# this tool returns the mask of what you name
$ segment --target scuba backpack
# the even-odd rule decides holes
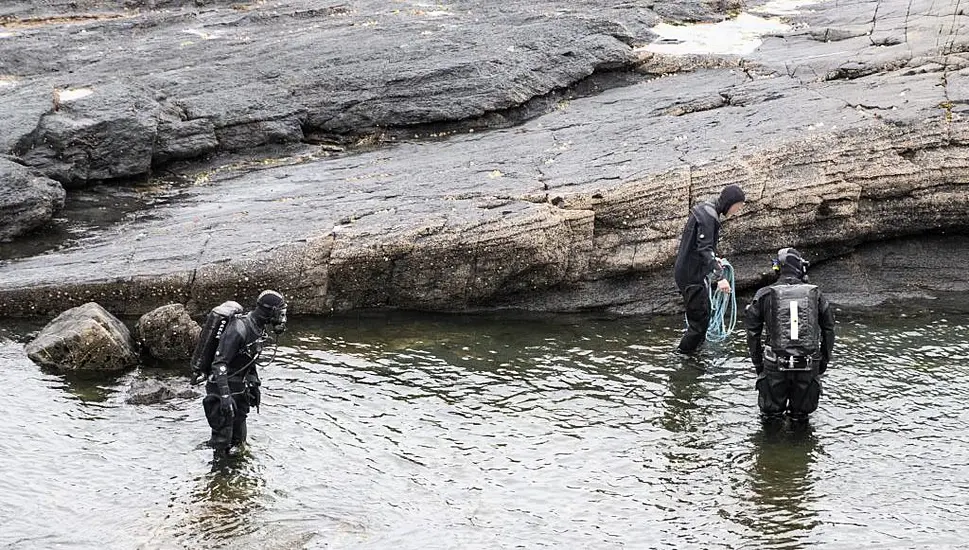
[[[209,376],[214,358],[219,345],[219,341],[226,328],[231,320],[242,313],[243,309],[241,305],[234,301],[227,301],[212,309],[207,316],[191,359],[191,365],[193,378],[198,381]]]
[[[820,353],[821,335],[819,320],[819,304],[820,292],[817,286],[808,284],[781,284],[771,286],[772,312],[769,338],[767,344],[774,355],[794,357],[807,357],[816,356]]]

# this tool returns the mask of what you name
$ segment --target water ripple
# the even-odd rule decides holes
[[[0,376],[13,399],[0,400],[0,470],[0,513],[4,524],[0,544],[15,548],[175,548],[231,545],[246,548],[769,548],[946,547],[964,535],[960,510],[969,481],[969,410],[960,404],[969,387],[969,319],[842,321],[835,359],[825,377],[821,407],[806,427],[764,426],[757,418],[753,376],[739,330],[728,343],[687,361],[670,354],[680,322],[570,320],[545,322],[459,318],[397,318],[390,316],[297,322],[273,365],[262,370],[264,405],[250,420],[250,449],[227,465],[215,463],[201,443],[208,433],[196,400],[178,400],[156,406],[130,406],[122,401],[130,376],[85,380],[41,372],[23,356],[21,345],[0,344]]]

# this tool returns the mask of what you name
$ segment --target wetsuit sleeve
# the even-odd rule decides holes
[[[716,257],[717,238],[719,230],[718,226],[719,221],[704,210],[701,204],[697,211],[697,217],[696,248],[700,259],[702,272],[704,275],[713,273],[715,280],[723,279],[723,271]]]
[[[829,303],[822,294],[819,298],[819,322],[821,330],[821,361],[819,367],[819,373],[823,373],[826,369],[830,360],[833,349],[835,336],[835,320],[834,315]]]
[[[762,337],[764,321],[764,316],[763,311],[767,301],[766,296],[766,292],[758,291],[751,303],[745,308],[744,317],[744,323],[746,331],[746,337],[748,350],[756,372],[760,374],[763,369],[763,348]]]
[[[229,395],[230,391],[228,381],[228,369],[231,364],[245,344],[245,339],[239,328],[240,323],[237,318],[233,323],[224,333],[220,339],[218,347],[212,365],[212,370],[214,374],[214,380],[219,389],[220,395]]]

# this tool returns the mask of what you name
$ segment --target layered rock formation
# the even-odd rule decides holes
[[[738,269],[741,288],[756,285],[773,249],[795,245],[830,273],[832,299],[861,305],[911,296],[894,285],[859,286],[847,268],[878,252],[853,253],[861,247],[928,232],[949,252],[966,253],[959,233],[969,229],[969,35],[966,16],[955,3],[886,1],[823,3],[788,18],[786,30],[744,55],[675,55],[650,46],[653,27],[673,9],[556,2],[531,9],[472,2],[433,9],[405,2],[393,10],[376,1],[319,8],[297,1],[102,14],[98,20],[27,24],[23,4],[0,40],[0,111],[18,114],[0,118],[0,148],[69,188],[106,178],[144,176],[158,168],[199,169],[183,160],[281,142],[303,142],[286,157],[229,164],[200,174],[170,203],[104,231],[80,247],[0,264],[0,305],[11,314],[48,315],[94,299],[115,313],[140,314],[171,301],[185,303],[197,313],[230,298],[248,303],[265,286],[286,293],[295,314],[368,307],[462,310],[503,307],[556,310],[604,309],[621,312],[670,312],[679,307],[669,269],[689,206],[732,182],[744,187],[751,202],[741,216],[726,224],[722,250]],[[964,273],[942,286],[932,272],[881,263],[887,281],[906,277],[928,297],[967,286]],[[717,10],[698,4],[679,14],[689,19],[716,20]],[[370,150],[332,154],[360,136]],[[53,89],[71,91],[77,99],[53,105]],[[924,258],[911,265],[937,265],[948,260]],[[70,40],[72,56],[54,55]]]

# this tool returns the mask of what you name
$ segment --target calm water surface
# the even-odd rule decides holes
[[[842,319],[838,326],[837,357],[825,378],[822,404],[807,428],[764,428],[757,417],[753,370],[745,360],[741,332],[696,360],[680,360],[669,353],[679,334],[681,320],[600,320],[576,317],[547,320],[372,316],[295,322],[271,366],[263,369],[264,406],[250,417],[250,445],[244,454],[218,465],[202,444],[208,432],[198,399],[177,399],[158,405],[125,404],[131,381],[155,373],[146,369],[88,381],[41,371],[23,354],[24,328],[0,331],[0,418],[0,549],[317,548],[427,549],[432,548],[957,548],[969,535],[969,317]]]

